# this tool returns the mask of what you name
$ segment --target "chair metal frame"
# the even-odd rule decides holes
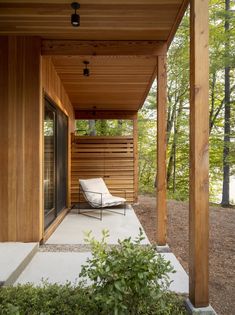
[[[83,190],[83,189],[80,183],[79,184],[79,191],[78,210],[78,214],[81,214],[90,217],[100,220],[102,220],[103,216],[103,211],[107,211],[112,212],[123,215],[125,216],[126,214],[127,207],[126,194],[126,190],[122,189],[112,189],[112,191],[123,192],[124,192],[125,196],[125,200],[122,205],[124,206],[123,209],[123,213],[120,213],[120,211],[116,211],[112,209],[109,209],[109,207],[116,207],[114,206],[103,206],[103,194],[98,192]],[[89,201],[86,196],[86,193],[92,193],[100,195],[101,199],[100,197],[101,204],[97,204],[101,206],[96,208],[91,206]],[[85,198],[86,202],[93,208],[88,210],[87,209],[83,210],[82,211],[81,204],[81,195]],[[88,214],[94,210],[99,210],[99,216],[91,215],[92,214]]]

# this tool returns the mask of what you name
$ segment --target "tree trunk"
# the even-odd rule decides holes
[[[173,152],[173,193],[175,193],[176,189],[176,149],[178,132],[178,128],[176,128],[176,124],[174,128],[174,132],[176,135],[176,140],[174,141]]]
[[[178,134],[180,126],[180,119],[182,114],[183,106],[183,102],[181,99],[180,102],[177,115],[174,120],[174,133],[169,160],[167,170],[167,185],[168,189],[170,185],[170,181],[172,174],[172,169],[173,171],[173,192],[175,189],[175,185],[176,173],[175,175],[176,169],[176,149],[178,137]]]
[[[96,131],[95,120],[89,120],[89,135],[92,136],[96,136]]]
[[[230,148],[230,110],[231,112],[230,105],[230,68],[228,65],[229,47],[230,49],[229,36],[229,30],[230,26],[228,13],[230,9],[230,0],[225,0],[226,13],[225,20],[225,34],[227,34],[226,38],[225,47],[225,86],[224,84],[225,90],[225,99],[224,122],[224,138],[223,161],[223,183],[222,200],[221,205],[225,207],[229,206],[230,197],[229,193],[230,175],[229,154]]]
[[[122,136],[122,132],[123,124],[122,120],[118,120],[118,135],[121,136]]]

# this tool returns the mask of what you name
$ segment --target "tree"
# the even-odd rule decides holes
[[[221,205],[227,208],[230,204],[230,195],[229,191],[230,183],[230,164],[229,160],[230,146],[230,118],[231,114],[230,103],[230,66],[228,62],[230,50],[230,18],[229,14],[230,8],[230,0],[225,0],[225,11],[226,11],[224,28],[226,37],[225,38],[225,70],[224,95],[225,93],[224,102],[224,137],[223,160],[223,183],[222,200]]]
[[[92,136],[96,136],[96,131],[95,120],[89,120],[89,135]]]

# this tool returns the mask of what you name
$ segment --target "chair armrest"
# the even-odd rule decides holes
[[[96,194],[103,195],[103,193],[91,191],[81,189],[81,191],[87,193],[85,192],[90,193]]]
[[[99,203],[101,206],[102,208],[103,202],[103,193],[86,190],[82,190],[84,189],[80,186],[82,185],[79,185],[79,195],[81,191],[82,193],[84,196],[84,197],[89,204],[90,202],[87,197],[86,194],[86,193],[90,193],[100,195],[100,203]]]

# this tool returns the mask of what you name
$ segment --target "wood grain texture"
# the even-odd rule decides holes
[[[203,307],[207,306],[209,302],[208,289],[208,251],[209,229],[208,225],[209,199],[209,159],[208,155],[209,133],[209,71],[208,48],[208,0],[191,0],[190,25],[191,38],[190,49],[190,148],[190,201],[189,232],[190,244],[189,274],[190,284],[190,299],[195,307]]]
[[[126,190],[126,195],[128,202],[133,202],[134,198],[134,154],[133,137],[103,137],[99,136],[95,137],[87,136],[74,136],[73,138],[71,156],[71,200],[72,204],[78,202],[78,187],[79,179],[83,179],[101,177],[104,179],[111,193],[121,197],[125,197],[122,192],[116,192],[115,189],[122,189]]]
[[[74,131],[74,121],[75,117],[74,114],[74,110],[72,106],[66,90],[65,89],[62,82],[57,73],[52,62],[52,58],[47,56],[43,56],[42,59],[42,86],[44,93],[46,93],[52,100],[69,118],[69,129],[70,133]]]
[[[72,56],[113,56],[111,55],[118,56],[135,56],[142,55],[146,56],[151,55],[161,55],[165,49],[164,45],[164,41],[124,41],[94,41],[65,40],[42,40],[42,46],[41,51],[42,55],[46,55],[55,56],[59,55]]]
[[[76,110],[93,110],[95,106],[97,110],[128,110],[137,111],[143,104],[153,80],[153,73],[156,67],[156,56],[117,56],[57,56],[52,58],[54,66],[64,86],[72,104]],[[84,60],[90,61],[89,67],[90,73],[89,77],[83,76]]]
[[[1,115],[0,116],[0,147],[2,148],[0,151],[0,214],[0,241],[8,241],[8,230],[9,222],[8,218],[9,214],[8,207],[9,200],[8,191],[8,185],[9,181],[8,174],[9,165],[8,154],[8,141],[9,123],[8,92],[8,59],[9,51],[8,53],[9,37],[0,37],[0,93],[1,97],[0,102]]]
[[[41,222],[42,206],[41,194],[42,190],[41,177],[42,169],[40,156],[41,152],[41,145],[40,136],[42,131],[41,116],[40,65],[40,39],[36,37],[13,37],[0,37],[1,70],[0,81],[1,99],[0,103],[1,111],[0,122],[1,137],[0,135],[1,147],[6,149],[0,151],[1,163],[0,200],[0,241],[39,241],[42,236]]]
[[[190,0],[186,0],[182,1],[181,5],[174,22],[173,27],[172,27],[167,39],[167,47],[169,48],[170,45],[175,35],[185,13],[189,5]]]
[[[70,21],[70,16],[73,11],[70,6],[71,1],[63,0],[35,0],[28,0],[23,2],[19,0],[9,0],[0,2],[0,34],[34,35],[38,35],[46,39],[66,39],[89,40],[162,40],[166,41],[168,39],[183,2],[183,0],[125,0],[127,1],[113,0],[98,1],[84,0],[79,1],[81,6],[78,12],[80,15],[81,21],[79,29],[72,27]]]
[[[157,220],[157,244],[161,246],[166,245],[167,239],[166,233],[167,227],[167,203],[166,196],[167,192],[166,177],[166,164],[167,160],[166,156],[167,140],[166,128],[167,118],[167,79],[166,60],[166,56],[158,56],[157,87],[157,179],[156,181],[157,185],[156,189]]]
[[[43,56],[42,59],[42,87],[44,92],[68,117],[69,128],[68,129],[68,163],[67,170],[68,168],[67,181],[67,206],[69,207],[71,203],[70,197],[71,181],[70,175],[71,173],[71,132],[74,132],[75,125],[75,121],[74,110],[72,106],[66,91],[53,65],[51,57]]]

